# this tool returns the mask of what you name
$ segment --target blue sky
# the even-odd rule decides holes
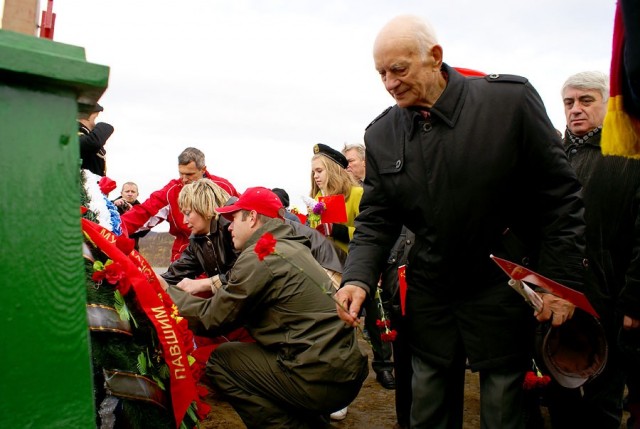
[[[541,1],[495,0],[489,3],[463,0],[434,1],[382,0],[325,1],[291,0],[192,0],[176,1],[120,0],[67,0],[54,2],[54,11],[57,15],[54,41],[85,47],[87,61],[110,66],[110,85],[100,101],[105,110],[98,119],[112,124],[116,130],[107,145],[108,175],[120,185],[129,180],[139,183],[142,199],[177,176],[177,155],[188,145],[204,150],[210,172],[229,179],[240,191],[252,186],[283,187],[290,193],[292,205],[303,206],[299,196],[309,194],[312,146],[319,141],[340,150],[344,143],[361,141],[365,126],[393,101],[380,82],[372,61],[372,43],[379,29],[395,15],[409,13],[425,17],[435,27],[447,64],[488,72],[518,74],[527,77],[538,90],[557,129],[565,129],[559,90],[568,75],[585,70],[609,71],[615,0],[582,0]]]

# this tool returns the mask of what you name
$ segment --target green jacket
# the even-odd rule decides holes
[[[337,315],[335,302],[327,295],[335,293],[331,281],[324,270],[315,260],[305,242],[308,238],[291,235],[291,227],[273,218],[250,237],[228,276],[228,282],[210,298],[205,299],[185,293],[174,286],[169,287],[168,292],[178,307],[182,316],[199,322],[208,330],[213,332],[239,324],[244,325],[258,344],[276,353],[282,366],[308,381],[339,382],[365,378],[367,374],[367,360],[358,347],[355,330],[346,326]],[[260,261],[254,250],[257,241],[266,232],[272,233],[277,240],[276,249],[277,254],[270,254]]]

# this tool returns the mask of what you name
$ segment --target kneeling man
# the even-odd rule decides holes
[[[248,428],[268,427],[291,428],[328,428],[330,413],[346,406],[356,397],[368,372],[367,359],[359,349],[354,329],[347,327],[337,315],[336,306],[329,296],[335,292],[330,279],[311,254],[306,238],[294,235],[290,226],[282,221],[284,210],[278,197],[269,188],[248,188],[234,204],[215,209],[233,222],[230,226],[234,247],[242,252],[228,275],[228,282],[219,288],[211,298],[203,299],[171,286],[167,290],[179,308],[181,315],[205,329],[212,335],[231,326],[244,325],[257,342],[253,343],[231,342],[221,344],[212,354],[207,365],[207,373],[212,383],[236,410]],[[275,238],[275,253],[256,253],[256,243],[267,232]]]

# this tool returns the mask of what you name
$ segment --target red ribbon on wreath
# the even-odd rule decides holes
[[[82,217],[82,230],[96,246],[124,271],[129,280],[141,307],[156,329],[161,345],[165,361],[170,371],[170,385],[173,411],[177,428],[179,427],[191,403],[200,400],[188,361],[186,350],[181,341],[181,330],[171,316],[171,299],[162,288],[153,270],[146,260],[134,250],[126,256],[116,245],[117,238],[114,234],[101,226]]]

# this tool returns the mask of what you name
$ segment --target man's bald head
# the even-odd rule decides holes
[[[400,15],[390,20],[379,32],[374,43],[374,57],[377,50],[383,48],[386,44],[401,41],[408,45],[412,45],[417,49],[421,59],[426,60],[428,54],[432,47],[438,44],[437,37],[435,32],[431,25],[421,18],[413,15]]]

